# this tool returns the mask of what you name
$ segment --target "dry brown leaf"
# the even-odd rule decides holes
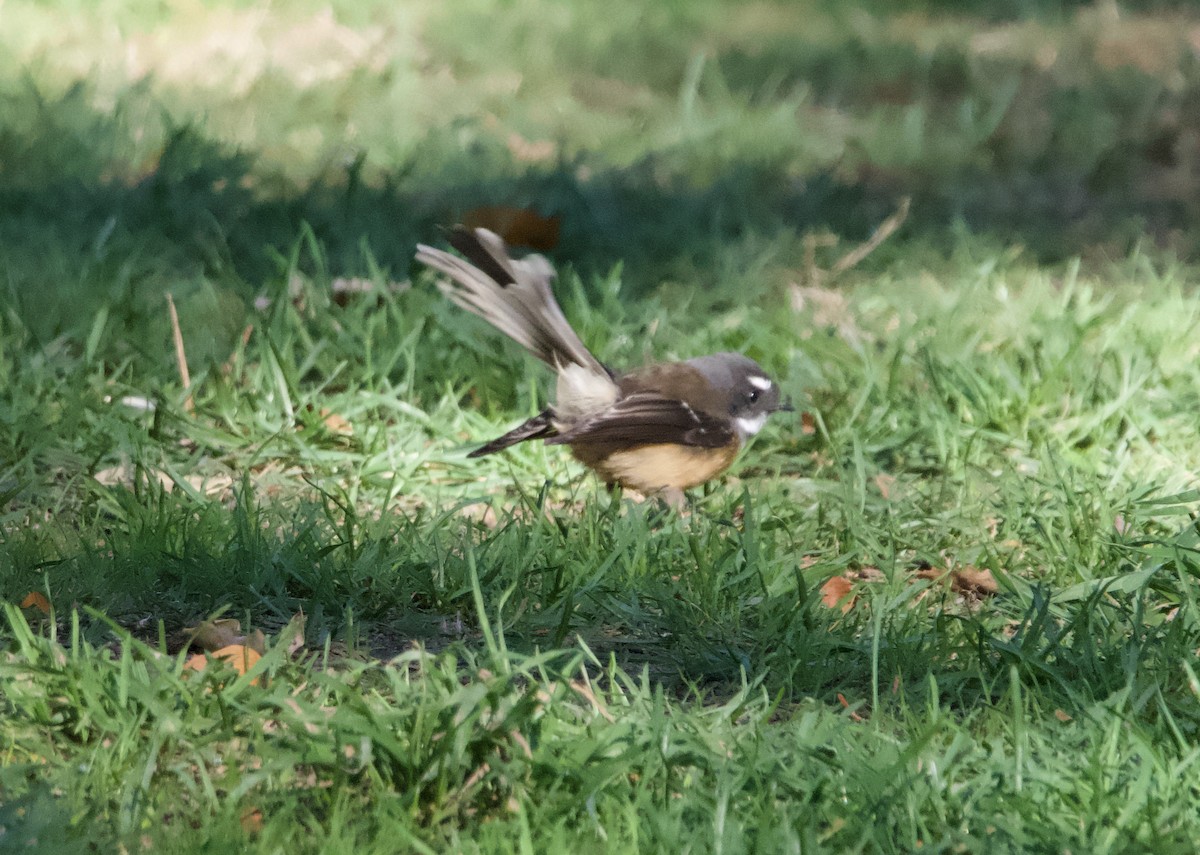
[[[478,522],[489,529],[494,529],[498,527],[499,523],[499,519],[497,514],[493,505],[489,503],[476,503],[465,507],[459,512],[462,516],[472,521]]]
[[[817,431],[815,418],[813,414],[807,411],[801,413],[801,434],[807,436],[814,435]]]
[[[948,571],[930,566],[921,567],[913,574],[915,578],[924,579],[934,582],[949,583],[951,591],[961,596],[976,599],[980,599],[996,595],[999,591],[998,583],[990,570],[977,568],[969,565],[965,565],[960,568]]]
[[[30,591],[21,602],[20,606],[22,609],[33,608],[38,610],[45,614],[49,614],[51,610],[51,605],[47,597],[43,594],[37,591]]]
[[[306,615],[301,609],[290,619],[288,623],[280,633],[278,640],[281,643],[286,643],[286,649],[289,656],[294,656],[296,652],[304,646],[305,637]]]
[[[498,234],[506,243],[541,251],[553,249],[558,244],[561,221],[558,216],[546,217],[530,209],[505,206],[481,206],[468,211],[463,218],[463,224],[469,228],[486,228]]]
[[[264,654],[266,650],[265,635],[261,629],[255,629],[246,634],[243,644],[260,654]]]
[[[122,464],[116,466],[104,468],[94,473],[93,478],[100,484],[104,486],[132,486],[137,475],[137,468]],[[143,470],[149,478],[154,480],[167,492],[171,492],[174,487],[174,480],[166,473],[151,467],[145,467]]]
[[[330,432],[342,435],[353,435],[353,428],[350,422],[346,418],[339,414],[331,411],[326,408],[321,408],[320,413],[324,425]]]
[[[866,565],[854,570],[848,571],[846,576],[853,581],[873,582],[881,582],[886,581],[886,575],[878,568],[871,565]]]
[[[941,580],[945,572],[940,569],[930,566],[925,566],[918,569],[914,574],[915,578],[933,581]]]
[[[827,580],[821,587],[822,604],[828,608],[840,607],[843,614],[848,612],[854,605],[856,598],[852,597],[852,582],[844,576],[834,576]]]
[[[230,618],[220,618],[201,622],[197,627],[185,627],[184,632],[189,636],[189,644],[194,645],[204,651],[212,652],[231,645],[241,644],[245,641],[245,637],[241,630],[240,621]]]
[[[232,488],[234,481],[231,475],[224,473],[219,473],[212,475],[191,474],[184,477],[185,482],[198,493],[207,496],[219,495],[227,492]]]
[[[881,473],[874,477],[873,481],[883,499],[889,500],[891,495],[891,489],[896,480],[895,476]]]
[[[262,812],[258,808],[252,807],[244,809],[240,817],[240,823],[244,832],[249,835],[254,835],[259,833],[263,830],[264,821]]]
[[[572,680],[569,684],[572,689],[592,706],[604,719],[610,723],[615,723],[615,719],[605,706],[596,696],[589,685],[583,682],[576,680]]]
[[[1073,720],[1071,715],[1060,709],[1056,709],[1054,712],[1054,717],[1063,723],[1067,723]]]
[[[999,586],[991,571],[985,568],[981,569],[970,566],[965,566],[960,569],[951,571],[951,589],[957,593],[975,597],[982,597],[993,596],[999,592]]]
[[[553,159],[557,154],[557,147],[553,141],[549,140],[530,141],[525,139],[515,132],[510,134],[506,142],[509,150],[516,160],[526,162],[539,162]]]

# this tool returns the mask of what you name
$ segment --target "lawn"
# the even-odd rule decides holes
[[[1192,852],[1200,835],[1200,436],[1200,12],[1173,2],[615,2],[104,2],[5,0],[0,12],[0,851],[24,852]],[[585,342],[615,367],[737,349],[761,362],[798,408],[772,420],[724,478],[694,492],[684,513],[606,491],[561,449],[530,443],[482,460],[465,455],[546,404],[549,374],[513,344],[445,301],[412,256],[416,242],[443,244],[439,225],[519,213],[557,223],[558,298]]]

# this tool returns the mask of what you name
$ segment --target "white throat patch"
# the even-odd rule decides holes
[[[752,436],[761,430],[765,423],[768,415],[766,412],[761,412],[756,415],[751,417],[739,417],[734,419],[735,426],[742,439]]]

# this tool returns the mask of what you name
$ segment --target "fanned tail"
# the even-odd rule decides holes
[[[521,259],[511,258],[502,239],[491,231],[457,226],[449,232],[448,240],[467,260],[425,245],[418,245],[416,259],[448,276],[450,280],[438,283],[444,294],[457,305],[489,322],[556,370],[575,364],[601,376],[611,377],[612,373],[591,354],[568,323],[549,286],[555,277],[554,269],[542,255],[533,254]]]

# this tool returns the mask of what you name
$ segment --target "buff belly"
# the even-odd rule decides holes
[[[673,444],[653,444],[615,451],[609,447],[586,444],[572,446],[574,456],[598,474],[603,480],[645,493],[682,491],[702,484],[718,476],[730,466],[736,457],[738,450],[736,445],[720,448],[706,448]]]

